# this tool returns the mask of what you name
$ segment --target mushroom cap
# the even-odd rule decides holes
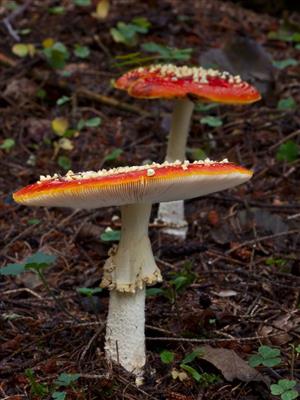
[[[245,104],[254,102],[260,100],[261,96],[256,88],[244,81],[238,76],[234,76],[226,72],[221,72],[211,69],[205,69],[201,67],[190,67],[185,66],[179,67],[169,64],[167,65],[156,65],[145,67],[141,67],[128,72],[115,81],[115,87],[122,90],[126,90],[128,94],[134,97],[148,99],[165,98],[163,99],[182,98],[188,97],[196,100],[209,101],[232,104]]]
[[[189,163],[189,161],[159,164],[155,163],[150,165],[129,167],[123,167],[106,170],[84,172],[75,174],[71,171],[62,177],[58,175],[43,177],[36,183],[25,187],[13,194],[14,200],[18,203],[31,206],[53,206],[89,209],[110,206],[125,205],[139,203],[153,203],[189,199],[233,187],[249,180],[252,175],[251,171],[226,161],[218,162],[207,160]]]

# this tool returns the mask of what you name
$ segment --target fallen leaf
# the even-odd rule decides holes
[[[97,5],[96,8],[96,12],[92,14],[93,16],[94,17],[101,20],[102,19],[106,19],[109,12],[110,5],[109,0],[100,0]]]
[[[205,360],[213,365],[220,370],[226,380],[231,382],[235,379],[238,379],[244,382],[261,381],[265,381],[265,378],[256,370],[248,365],[248,363],[241,358],[232,350],[220,348],[214,348],[208,345],[200,348],[204,352],[198,357]]]
[[[67,119],[62,117],[59,117],[52,120],[51,125],[52,129],[58,136],[62,136],[68,128],[69,126],[68,120]]]
[[[216,295],[223,298],[236,296],[238,293],[236,291],[232,290],[222,290],[218,292],[217,291]]]

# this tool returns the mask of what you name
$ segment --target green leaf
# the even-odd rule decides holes
[[[26,259],[25,263],[25,269],[31,269],[36,270],[36,271],[47,267],[51,264],[55,262],[57,258],[55,255],[51,255],[41,252],[37,252],[37,253],[33,255]]]
[[[75,382],[80,378],[80,374],[69,373],[61,373],[55,381],[56,382],[54,382],[56,386],[68,386]]]
[[[219,104],[215,103],[207,103],[197,102],[195,105],[195,111],[201,112],[205,112],[215,108],[219,107]]]
[[[59,98],[56,102],[57,105],[61,106],[65,104],[71,100],[72,99],[68,96],[63,96]]]
[[[263,359],[259,354],[255,354],[250,357],[248,362],[251,367],[256,367],[262,364],[263,360]]]
[[[22,58],[26,57],[29,53],[28,45],[26,44],[18,43],[13,46],[12,49],[13,54],[17,55],[17,56]]]
[[[56,42],[50,47],[43,49],[43,53],[45,56],[48,62],[51,67],[56,69],[60,69],[64,67],[67,60],[69,59],[70,55],[66,47],[63,43],[59,42]]]
[[[276,155],[276,159],[279,161],[283,161],[292,162],[298,159],[298,158],[300,154],[300,150],[298,144],[291,140],[289,140],[284,143],[281,144],[278,149]]]
[[[91,0],[73,0],[73,3],[78,6],[84,7],[92,5],[91,4]]]
[[[103,289],[99,287],[100,288],[89,288],[84,287],[80,288],[76,288],[77,292],[85,296],[90,297],[91,297],[98,293],[102,292]]]
[[[280,356],[280,351],[279,349],[270,347],[270,346],[263,345],[259,347],[258,352],[264,359],[277,357]]]
[[[25,271],[25,264],[18,264],[16,263],[14,264],[11,263],[6,266],[0,269],[0,275],[1,275],[8,276],[6,275],[16,276]]]
[[[41,220],[34,218],[33,219],[29,219],[27,222],[28,225],[36,225],[40,223],[41,221]]]
[[[11,138],[6,138],[8,139],[4,139],[4,140],[0,146],[0,148],[7,151],[8,153],[15,145],[15,140]]]
[[[66,171],[70,170],[71,168],[71,164],[72,166],[71,160],[66,156],[59,156],[58,159],[58,165],[64,169]]]
[[[186,286],[187,282],[188,282],[188,278],[185,276],[179,276],[169,282],[173,285],[174,285],[176,290],[178,290]]]
[[[296,353],[300,354],[300,344],[296,347],[295,348]]]
[[[282,110],[290,110],[295,108],[296,107],[296,103],[294,99],[291,97],[287,97],[289,98],[281,99],[280,99],[277,105],[277,109]]]
[[[280,394],[284,393],[284,388],[283,388],[278,384],[273,384],[270,386],[271,392],[274,395],[282,395]]]
[[[85,121],[85,126],[88,127],[96,127],[100,126],[100,125],[102,121],[100,117],[93,117],[95,118],[91,118]]]
[[[152,42],[147,42],[143,44],[142,44],[141,48],[146,52],[155,53],[159,54],[161,59],[163,59],[167,61],[171,60],[184,61],[188,61],[190,58],[193,51],[193,49],[192,48],[188,48],[184,49],[173,48]]]
[[[281,358],[279,357],[275,358],[272,358],[264,359],[262,363],[264,366],[272,368],[273,367],[280,364],[281,362]]]
[[[207,156],[204,150],[200,148],[188,148],[186,149],[187,153],[189,153],[191,158],[195,161],[201,160],[205,160],[207,157]]]
[[[104,157],[103,162],[110,161],[114,161],[119,158],[119,157],[123,152],[123,150],[119,148],[117,148],[115,149]]]
[[[185,356],[183,360],[182,359],[182,364],[187,364],[195,360],[198,356],[203,355],[203,350],[201,348],[197,348],[192,352]]]
[[[90,56],[90,51],[89,47],[85,46],[82,46],[78,44],[75,45],[74,54],[79,58],[80,58],[84,59]]]
[[[199,382],[201,380],[201,376],[198,371],[191,367],[191,366],[184,364],[180,364],[180,367],[191,375],[195,381]]]
[[[67,394],[66,392],[56,391],[52,393],[52,399],[55,400],[65,400],[66,398],[66,394]]]
[[[81,118],[77,124],[77,127],[76,127],[79,131],[83,129],[85,125],[85,121],[82,119]]]
[[[278,381],[278,385],[279,385],[286,391],[291,389],[295,387],[296,385],[296,381],[292,380],[284,379],[282,379]]]
[[[48,8],[48,12],[51,14],[56,15],[60,15],[64,14],[65,10],[66,9],[62,6],[55,6]]]
[[[282,267],[286,265],[287,261],[283,259],[279,258],[270,257],[264,261],[266,265]]]
[[[26,369],[25,371],[25,375],[28,379],[31,387],[31,392],[33,395],[40,396],[40,398],[44,397],[45,396],[49,393],[48,387],[44,384],[37,383],[35,378],[34,373],[32,369]]]
[[[160,353],[160,358],[163,363],[168,364],[172,363],[174,361],[174,357],[175,357],[174,353],[166,350],[165,350]]]
[[[288,59],[273,61],[273,65],[279,69],[284,69],[291,66],[295,66],[298,65],[298,61],[297,60],[292,58],[288,58]]]
[[[211,127],[219,127],[223,125],[223,121],[218,117],[211,116],[207,116],[202,118],[201,117],[200,122],[201,124],[205,124]]]
[[[284,400],[293,400],[297,398],[298,398],[299,394],[298,391],[294,390],[290,390],[281,395],[281,399]]]
[[[106,231],[102,233],[100,237],[102,241],[107,242],[115,241],[119,241],[121,236],[121,231],[119,230],[106,229]]]
[[[149,297],[156,296],[164,294],[164,290],[160,288],[147,288],[146,291],[146,296]]]

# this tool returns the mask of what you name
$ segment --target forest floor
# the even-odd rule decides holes
[[[24,8],[15,8],[13,1],[1,1],[0,9],[0,266],[21,262],[38,251],[58,257],[43,271],[47,284],[43,284],[36,272],[30,270],[13,276],[0,276],[0,398],[13,400],[30,399],[165,399],[169,400],[216,399],[280,399],[269,387],[284,379],[294,382],[285,399],[294,399],[300,377],[299,353],[300,213],[300,138],[300,97],[299,32],[295,31],[300,18],[297,14],[285,15],[284,21],[219,0],[121,1],[103,2],[96,13],[96,2],[68,0],[59,2],[34,0],[19,2]],[[120,227],[119,210],[112,207],[91,211],[72,211],[65,209],[28,208],[14,204],[11,194],[19,188],[37,180],[40,175],[88,170],[163,161],[172,105],[169,101],[135,100],[113,88],[112,81],[129,68],[142,64],[144,58],[153,57],[153,62],[164,61],[197,66],[201,54],[211,48],[220,48],[238,35],[247,35],[264,47],[280,68],[257,75],[267,89],[263,101],[249,106],[218,106],[210,109],[200,105],[196,108],[188,142],[188,156],[191,161],[204,155],[217,160],[227,158],[254,170],[252,182],[235,189],[186,202],[186,217],[189,224],[188,237],[184,244],[162,235],[159,224],[150,224],[150,237],[156,259],[165,281],[148,292],[146,311],[147,362],[144,386],[136,387],[131,376],[115,366],[108,365],[103,353],[108,292],[98,290],[104,262],[114,237],[104,231],[108,226],[117,231]],[[143,17],[141,32],[131,39],[133,26],[126,27],[123,42],[116,43],[110,31],[120,20],[129,23],[134,17]],[[176,48],[171,55],[165,47],[150,53],[151,42]],[[255,370],[248,364],[252,355],[259,355]],[[290,33],[279,34],[283,22]],[[153,207],[152,222],[157,210],[157,204]],[[237,51],[236,60],[245,56]],[[183,53],[177,49],[192,49]]]

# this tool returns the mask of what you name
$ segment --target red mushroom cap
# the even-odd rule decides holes
[[[181,162],[157,164],[135,167],[122,167],[109,170],[102,170],[97,172],[89,171],[75,174],[71,171],[63,177],[59,177],[57,174],[53,176],[41,177],[39,181],[20,190],[13,194],[14,200],[19,203],[31,206],[55,206],[87,209],[92,208],[140,203],[150,203],[163,202],[197,197],[229,188],[245,182],[251,178],[252,172],[244,168],[226,161],[218,162],[207,160],[191,163],[187,161]]]
[[[154,65],[147,67],[141,67],[128,72],[119,78],[115,83],[115,87],[122,90],[126,90],[133,97],[149,99],[162,98],[169,99],[176,98],[193,97],[200,100],[234,104],[246,104],[258,101],[261,97],[257,89],[246,82],[241,80],[240,76],[233,76],[226,72],[221,72],[211,69],[205,69],[201,67],[179,67],[172,65]]]

